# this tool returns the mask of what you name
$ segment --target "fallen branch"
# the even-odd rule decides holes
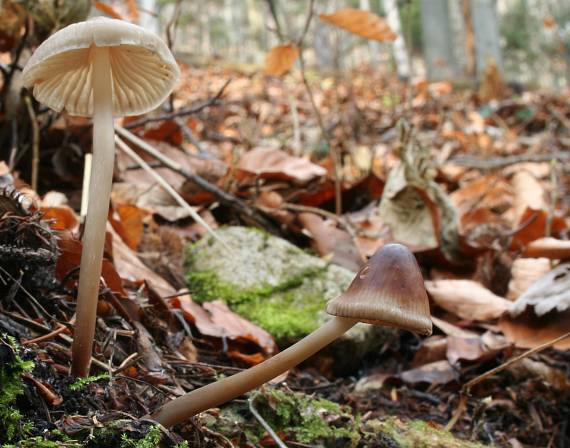
[[[227,192],[212,184],[200,176],[189,171],[177,162],[164,155],[145,141],[121,126],[115,126],[116,132],[122,137],[128,140],[159,161],[165,166],[178,173],[204,190],[212,194],[221,202],[232,208],[239,213],[245,218],[263,228],[267,231],[276,235],[281,233],[275,225],[243,201]]]

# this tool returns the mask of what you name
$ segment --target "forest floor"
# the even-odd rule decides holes
[[[478,90],[457,89],[448,83],[405,83],[365,68],[337,77],[308,76],[318,115],[299,76],[292,74],[280,79],[234,68],[183,69],[183,83],[175,90],[170,112],[122,120],[122,126],[176,162],[170,168],[159,164],[139,146],[122,137],[220,234],[230,225],[261,229],[265,235],[285,240],[312,257],[354,273],[381,245],[398,240],[414,251],[426,280],[435,332],[425,339],[407,332],[391,332],[374,348],[340,370],[335,353],[325,353],[288,372],[286,378],[166,431],[143,417],[173,397],[261,362],[311,328],[273,330],[262,318],[244,313],[216,283],[205,295],[191,251],[213,237],[147,173],[118,149],[91,377],[83,381],[70,376],[72,331],[81,243],[81,191],[84,156],[91,144],[90,121],[47,112],[38,113],[40,159],[37,189],[30,187],[32,155],[23,153],[15,169],[0,161],[0,166],[0,283],[0,445],[29,447],[280,446],[451,447],[455,446],[570,447],[570,339],[565,339],[466,388],[467,382],[531,348],[570,332],[569,232],[570,226],[570,92],[551,94],[510,89],[491,72]]]

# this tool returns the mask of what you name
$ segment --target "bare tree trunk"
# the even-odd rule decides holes
[[[139,25],[144,28],[159,35],[159,30],[158,19],[155,14],[157,10],[156,0],[140,0],[139,19]]]
[[[502,69],[502,58],[500,46],[500,39],[496,6],[496,0],[471,0],[471,12],[475,41],[477,74],[479,78],[484,72],[486,67],[490,60],[494,60],[498,68]]]
[[[452,80],[457,78],[460,72],[459,66],[454,56],[453,43],[453,34],[450,23],[449,6],[447,0],[421,0],[420,4],[421,9],[423,36],[424,56],[426,61],[427,75],[430,80]]]
[[[370,55],[370,60],[373,65],[376,66],[379,64],[380,60],[379,56],[380,52],[380,46],[378,42],[372,40],[368,40],[368,48]],[[370,0],[360,0],[360,9],[368,11],[372,11],[371,10]]]
[[[385,11],[388,24],[397,37],[393,44],[393,53],[396,64],[398,77],[402,79],[408,79],[411,74],[411,66],[405,40],[403,36],[397,0],[383,0],[383,6]]]

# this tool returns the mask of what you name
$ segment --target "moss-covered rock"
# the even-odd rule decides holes
[[[243,227],[226,227],[218,230],[218,235],[233,249],[232,253],[212,237],[206,237],[188,248],[186,265],[188,284],[194,299],[199,302],[222,299],[236,312],[271,333],[281,346],[288,345],[313,331],[329,318],[325,311],[326,301],[342,293],[350,283],[355,274],[303,251],[287,241],[256,229]],[[381,329],[362,324],[350,331],[344,341],[349,356],[342,352],[338,353],[339,367],[342,371],[341,362],[355,364],[358,358],[384,343],[386,334],[393,334],[393,330]]]

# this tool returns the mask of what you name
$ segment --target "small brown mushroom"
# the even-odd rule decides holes
[[[328,303],[327,312],[334,315],[332,319],[297,343],[271,358],[249,369],[200,388],[167,403],[149,417],[167,427],[177,424],[203,411],[233,399],[261,385],[300,363],[342,335],[359,322],[396,327],[426,335],[431,334],[432,326],[430,318],[428,298],[424,286],[423,279],[415,258],[406,247],[398,244],[389,244],[378,250],[360,270],[345,293]]]

